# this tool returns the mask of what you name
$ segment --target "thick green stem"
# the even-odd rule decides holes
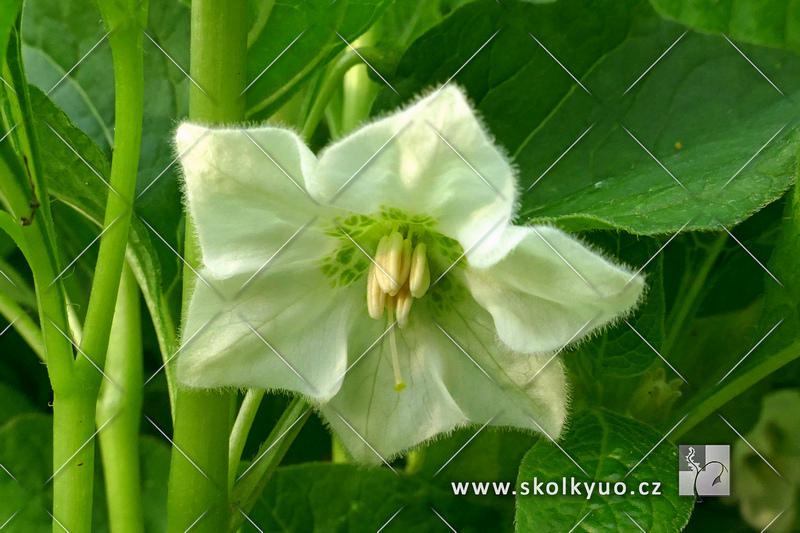
[[[107,426],[99,435],[101,455],[103,464],[111,533],[143,533],[144,529],[139,457],[139,432],[143,396],[142,381],[143,369],[140,301],[138,288],[131,269],[126,265],[123,271],[111,332],[109,349],[104,370],[109,379],[103,382],[97,408],[97,423],[99,427]]]
[[[170,473],[168,496],[168,533],[183,533],[202,516],[192,529],[193,532],[219,533],[224,530],[229,516],[228,503],[228,441],[231,413],[231,395],[227,393],[179,389],[176,399],[174,441]]]
[[[232,394],[182,389],[176,392],[174,439],[168,498],[168,532],[183,533],[202,515],[202,519],[192,527],[193,532],[219,533],[226,530],[229,516],[228,497],[228,453]],[[191,62],[190,117],[193,121],[209,124],[233,124],[244,120],[244,90],[246,85],[247,31],[247,0],[195,0],[192,4]],[[193,225],[187,215],[185,261],[194,266],[198,264]],[[188,267],[184,272],[183,310],[185,314],[194,280]]]
[[[362,64],[346,73],[343,80],[343,98],[341,128],[340,134],[348,134],[369,118],[371,107],[380,87],[369,78],[369,68],[366,64]],[[356,44],[363,48],[367,45],[373,44],[374,38],[372,29],[357,39]],[[382,60],[374,62],[380,64]]]
[[[350,459],[348,455],[345,447],[338,435],[334,434],[331,438],[331,462],[335,464],[345,464],[350,462]]]
[[[53,533],[66,529],[71,532],[90,532],[92,519],[93,471],[95,448],[92,436],[95,431],[95,397],[76,395],[61,396],[56,394],[53,406],[54,416],[54,443],[54,501],[53,514],[63,527],[53,523]]]
[[[199,0],[192,3],[191,38],[191,75],[194,82],[190,90],[190,117],[193,121],[211,124],[229,124],[243,121],[245,106],[244,90],[246,86],[247,33],[247,2],[243,0],[232,0],[225,2],[210,0]]]
[[[65,294],[59,276],[55,236],[49,202],[47,183],[43,175],[29,91],[21,57],[20,22],[18,18],[7,54],[3,72],[6,80],[14,86],[14,92],[6,91],[8,113],[14,122],[19,124],[10,140],[0,144],[0,184],[8,208],[20,225],[18,229],[7,228],[25,255],[33,274],[49,377],[54,391],[53,406],[53,464],[54,468],[53,489],[53,532],[68,530],[73,533],[87,533],[91,530],[94,447],[91,442],[95,426],[95,395],[87,395],[75,369],[73,349],[67,336],[69,332]]]

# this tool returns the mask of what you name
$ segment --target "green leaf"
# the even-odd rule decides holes
[[[29,82],[41,89],[65,112],[71,122],[93,140],[107,159],[111,156],[114,140],[114,102],[113,67],[105,29],[95,8],[77,0],[67,0],[55,3],[38,0],[26,1],[23,28],[24,56]],[[176,1],[153,2],[149,10],[149,22],[144,40],[144,108],[143,131],[136,191],[136,212],[151,224],[173,248],[178,249],[182,207],[177,171],[173,163],[173,132],[176,121],[187,115],[189,79],[172,61],[188,72],[189,52],[190,8]],[[170,284],[179,274],[179,259],[156,237],[158,251],[165,278]]]
[[[724,37],[687,34],[648,72],[648,68],[683,34],[683,27],[660,18],[646,2],[601,0],[590,2],[567,0],[545,5],[509,3],[505,6],[486,0],[466,5],[416,41],[401,59],[394,85],[405,98],[444,82],[458,72],[453,81],[466,88],[497,140],[510,152],[519,168],[522,192],[520,219],[552,221],[568,229],[616,228],[639,234],[675,232],[689,222],[685,229],[720,229],[718,222],[732,226],[783,194],[795,179],[796,151],[800,138],[800,109],[793,101],[800,92],[800,61],[794,53],[743,45],[741,49],[788,97],[782,96]],[[396,106],[402,100],[385,90],[375,108],[383,110]],[[577,85],[550,53],[587,89]],[[775,135],[754,161],[747,162]]]
[[[652,4],[662,15],[673,19],[695,30],[714,33],[724,32],[730,38],[746,42],[800,51],[800,3],[796,0],[694,0],[690,2],[682,0],[651,0]]]
[[[767,265],[770,274],[766,274],[764,305],[759,322],[757,334],[752,338],[761,340],[734,370],[732,365],[718,370],[716,379],[725,379],[714,387],[703,389],[682,411],[688,414],[675,431],[675,435],[682,435],[731,400],[749,389],[764,378],[800,357],[800,277],[796,265],[800,260],[798,243],[800,243],[800,190],[795,186],[788,197],[780,232],[774,251]],[[675,418],[676,423],[684,414],[678,414]],[[780,281],[779,285],[771,276]]]
[[[435,26],[450,12],[468,3],[473,0],[411,0],[391,3],[376,24],[377,32],[379,36],[378,46],[398,54],[404,51],[410,43],[414,41],[427,31]]]
[[[12,27],[13,27],[19,11],[22,4],[21,0],[4,1],[0,7],[0,57],[4,58],[6,54],[6,50]]]
[[[759,360],[790,348],[794,345],[799,354],[800,334],[800,273],[797,268],[800,261],[800,188],[795,186],[788,197],[776,246],[767,266],[769,273],[765,273],[765,286],[764,307],[759,326],[759,339],[782,320],[781,324],[764,342],[760,352],[754,352],[754,361],[743,363],[741,371],[745,371]],[[772,276],[778,280],[780,284],[775,281]]]
[[[83,212],[96,222],[100,222],[110,188],[100,179],[108,180],[110,169],[110,163],[94,142],[82,131],[73,125],[67,116],[36,86],[29,85],[32,107],[37,120],[37,131],[43,153],[47,154],[43,161],[45,173],[53,187],[50,191],[55,197]]]
[[[154,532],[167,531],[167,491],[171,453],[169,447],[165,441],[149,437],[140,437],[139,444],[141,463],[141,473],[145,530]]]
[[[658,356],[648,344],[660,350],[664,340],[665,302],[663,271],[663,253],[657,253],[662,243],[654,238],[632,236],[625,233],[608,231],[596,231],[585,234],[587,241],[615,260],[620,260],[636,272],[641,268],[647,284],[646,292],[639,308],[626,319],[635,330],[622,320],[574,349],[562,353],[562,358],[568,368],[571,387],[571,406],[574,411],[600,406],[623,413],[627,413],[633,397],[642,380],[641,375],[652,368]],[[640,333],[647,341],[641,340]]]
[[[487,427],[477,434],[477,426],[458,430],[446,438],[435,441],[426,447],[423,452],[424,462],[418,473],[422,478],[431,478],[435,476],[441,480],[452,481],[474,480],[489,481],[508,481],[514,477],[524,454],[536,440],[532,435],[518,431]]]
[[[447,527],[433,509],[459,532],[480,532],[493,530],[497,523],[497,515],[491,510],[479,504],[464,506],[452,493],[433,488],[418,479],[399,476],[385,468],[366,468],[348,464],[311,464],[278,468],[260,500],[249,516],[263,533],[296,532],[346,531],[350,533],[373,533],[386,525],[385,532],[413,531],[421,533],[446,531]],[[241,531],[248,533],[258,531],[246,522]]]
[[[600,375],[622,378],[637,376],[649,368],[657,355],[637,334],[637,330],[653,346],[658,347],[663,343],[664,334],[665,302],[663,280],[663,256],[657,255],[660,245],[655,239],[638,239],[621,233],[605,233],[590,239],[594,243],[599,244],[613,257],[617,258],[636,270],[647,265],[643,271],[647,282],[647,291],[643,303],[635,313],[627,319],[636,331],[623,322],[578,348],[576,356],[592,358],[598,367]],[[574,356],[566,354],[567,359]]]
[[[18,390],[4,383],[0,383],[0,404],[3,408],[0,412],[0,427],[7,422],[18,415],[37,412],[28,398]]]
[[[0,517],[4,522],[14,515],[4,528],[4,533],[21,533],[52,531],[52,520],[45,510],[52,508],[52,484],[47,482],[51,474],[52,456],[52,418],[44,415],[32,414],[16,417],[0,428],[0,463],[6,471],[0,473]]]
[[[457,430],[445,438],[437,440],[417,452],[421,456],[422,463],[417,473],[417,477],[427,480],[429,484],[442,490],[453,492],[452,483],[471,482],[509,484],[508,495],[496,494],[490,491],[485,495],[466,494],[461,505],[470,505],[477,504],[494,508],[500,515],[493,529],[502,531],[510,530],[514,521],[514,500],[509,496],[513,488],[513,483],[524,455],[536,441],[536,436],[507,428],[496,428],[486,427],[479,431],[478,426]]]
[[[278,0],[274,5],[265,23],[250,30],[247,77],[251,84],[246,91],[248,120],[261,120],[269,117],[286,102],[307,81],[333,58],[340,51],[366,31],[391,2],[387,0],[351,0],[347,2],[331,2],[327,0]]]
[[[530,494],[517,496],[517,533],[535,532],[539,533],[573,531],[579,532],[610,531],[664,533],[681,531],[688,521],[694,502],[694,498],[678,496],[678,456],[675,446],[665,441],[648,454],[661,439],[661,435],[642,423],[602,410],[585,412],[571,423],[571,428],[561,443],[563,451],[546,440],[540,440],[527,454],[520,468],[517,486],[518,495],[527,481]],[[534,493],[537,482],[555,482],[560,488],[565,477],[567,490],[571,491],[571,476],[578,482],[597,483],[591,497],[587,499],[587,490],[581,484],[581,495],[542,495]],[[647,489],[652,491],[654,482],[659,482],[661,495],[630,495],[631,490],[637,491],[643,482],[651,483]],[[615,483],[625,483],[625,495],[614,495]],[[610,483],[609,496],[600,495],[598,486]],[[572,460],[581,466],[589,477],[576,467]]]

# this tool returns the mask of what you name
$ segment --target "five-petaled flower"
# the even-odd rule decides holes
[[[269,126],[240,129],[209,129],[185,123],[176,134],[184,173],[188,209],[196,228],[203,263],[186,316],[184,339],[190,341],[179,355],[178,376],[189,387],[247,387],[295,391],[309,398],[359,462],[380,462],[462,425],[487,423],[545,432],[554,439],[560,434],[567,414],[568,393],[561,362],[553,354],[631,311],[641,297],[644,280],[554,227],[513,225],[518,195],[515,171],[482,126],[461,91],[450,85],[362,128],[315,156],[292,130]]]

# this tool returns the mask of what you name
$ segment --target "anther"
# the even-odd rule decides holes
[[[411,260],[409,283],[410,293],[415,298],[419,298],[426,293],[430,285],[430,273],[428,261],[426,255],[426,245],[420,242],[414,250]]]
[[[382,290],[378,281],[377,276],[382,272],[373,264],[369,271],[367,285],[367,302],[369,315],[374,319],[378,319],[382,317],[384,311],[386,295]]]
[[[405,328],[408,322],[409,313],[413,302],[413,298],[409,291],[408,283],[406,283],[403,288],[399,291],[395,297],[396,307],[397,323],[400,328]]]
[[[388,286],[382,286],[385,292],[393,297],[399,291],[405,281],[402,276],[404,240],[400,232],[394,231],[389,237],[385,258],[385,263],[382,265],[389,279],[390,277]]]
[[[412,257],[412,242],[410,236],[403,240],[403,246],[401,251],[400,270],[399,275],[397,280],[401,287],[407,282],[410,272]]]
[[[377,267],[375,275],[376,279],[384,293],[387,292],[392,287],[393,283],[390,279],[386,270],[388,260],[389,236],[385,235],[380,240],[378,244],[374,260],[374,267]]]

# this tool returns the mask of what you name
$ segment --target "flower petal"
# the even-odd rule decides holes
[[[395,331],[401,372],[407,387],[400,392],[396,392],[390,347],[390,333],[386,335],[359,360],[355,362],[385,331],[388,326],[386,322],[362,317],[354,323],[349,339],[350,367],[340,391],[326,404],[320,408],[325,417],[357,462],[377,464],[437,435],[468,423],[468,419],[453,399],[444,382],[444,373],[448,370],[437,352],[444,345],[433,336],[432,324],[401,330],[395,326]]]
[[[256,275],[246,273],[225,279],[207,279],[214,289],[198,281],[189,305],[183,339],[188,343],[178,355],[178,378],[182,384],[192,387],[244,387],[291,390],[325,401],[337,391],[347,363],[347,335],[354,309],[364,307],[365,279],[344,287],[331,287],[331,279],[322,274],[320,257],[337,243],[314,226],[286,246],[278,256]],[[200,276],[209,277],[209,270],[201,270]]]
[[[559,362],[553,359],[531,383],[527,381],[545,365],[545,358],[514,353],[497,341],[489,314],[472,300],[465,315],[455,313],[441,322],[442,330],[432,321],[418,315],[416,321],[404,330],[396,329],[401,374],[407,386],[402,392],[395,392],[389,335],[384,336],[363,358],[350,369],[340,391],[320,410],[358,462],[380,463],[439,435],[469,424],[481,424],[491,420],[492,425],[512,426],[539,431],[537,424],[555,438],[559,435],[566,415],[567,394],[564,375]],[[381,335],[386,324],[371,320],[360,320],[350,336],[350,364]],[[470,358],[449,338],[448,333],[469,353]]]
[[[176,142],[183,168],[188,210],[194,221],[205,266],[218,278],[255,271],[301,227],[318,213],[318,207],[304,191],[306,177],[314,172],[317,164],[315,157],[295,133],[285,129],[269,127],[246,129],[209,129],[184,123],[178,130]]]
[[[351,211],[374,216],[387,207],[396,208],[410,215],[438,217],[436,230],[458,240],[465,249],[492,239],[512,218],[517,186],[513,170],[506,158],[481,125],[462,91],[451,85],[420,100],[404,110],[369,124],[328,148],[321,154],[318,172],[307,180],[309,191],[318,201]]]
[[[644,287],[644,279],[623,266],[614,263],[563,232],[547,226],[523,227],[509,226],[500,244],[494,251],[494,256],[470,257],[470,263],[492,265],[485,268],[470,268],[465,271],[466,282],[475,299],[492,314],[499,338],[512,349],[524,353],[543,353],[555,351],[630,312],[640,300]]]
[[[492,426],[510,426],[545,433],[555,440],[560,436],[567,415],[568,399],[566,379],[560,360],[554,355],[540,356],[522,353],[509,349],[496,335],[492,316],[473,299],[469,298],[448,314],[437,318],[442,338],[457,349],[455,361],[450,361],[446,382],[458,404],[474,423],[484,423],[490,421]]]

